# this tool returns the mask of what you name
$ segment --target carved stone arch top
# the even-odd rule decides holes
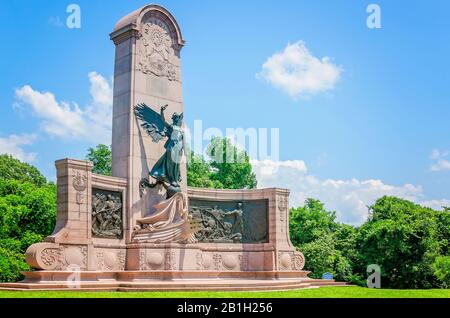
[[[141,13],[141,18],[137,21],[141,32],[145,31],[145,29],[149,24],[158,26],[162,28],[170,37],[172,41],[173,48],[179,53],[185,42],[184,41],[181,32],[177,23],[173,17],[168,11],[161,7],[157,6],[149,6],[152,8],[148,8]]]
[[[136,70],[148,75],[152,75],[174,81],[180,82],[181,75],[180,66],[180,51],[184,44],[184,41],[178,24],[174,18],[167,10],[160,6],[156,5],[148,5],[134,12],[120,20],[111,36],[116,44],[120,43],[131,37],[136,38]]]
[[[146,23],[150,19],[157,19],[165,24],[173,41],[174,49],[179,52],[185,43],[179,26],[176,20],[170,12],[162,6],[156,5],[148,5],[138,9],[119,20],[110,36],[115,41],[119,42],[124,36],[126,34],[136,35],[136,33],[140,32],[142,25]]]

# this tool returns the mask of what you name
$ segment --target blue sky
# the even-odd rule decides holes
[[[255,166],[260,186],[279,186],[292,189],[291,205],[299,205],[307,195],[322,199],[328,208],[337,210],[340,220],[354,224],[361,223],[366,215],[366,205],[371,204],[376,197],[385,194],[397,195],[437,208],[444,204],[450,205],[450,71],[450,26],[448,1],[324,1],[159,1],[173,13],[180,24],[186,43],[182,53],[185,111],[188,127],[197,119],[202,119],[204,127],[253,127],[280,128],[280,162],[268,164],[279,168],[272,174],[262,171],[261,164]],[[113,76],[114,46],[108,36],[120,17],[148,3],[144,1],[51,1],[0,1],[0,27],[2,39],[0,89],[0,152],[10,152],[29,161],[43,171],[50,179],[54,179],[54,161],[63,157],[84,158],[87,148],[96,144],[99,139],[89,138],[78,130],[73,134],[53,130],[43,110],[39,113],[26,96],[33,93],[51,92],[59,106],[66,101],[73,109],[76,102],[80,109],[108,109],[107,88]],[[263,65],[275,54],[284,54],[289,44],[315,61],[335,68],[340,74],[313,93],[290,94],[263,76]],[[72,2],[81,7],[81,29],[69,29],[65,26],[66,8]],[[368,29],[366,7],[373,2],[381,7],[381,29]]]

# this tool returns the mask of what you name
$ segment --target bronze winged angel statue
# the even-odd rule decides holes
[[[182,127],[183,113],[179,114],[175,113],[172,116],[172,124],[166,122],[164,113],[168,105],[162,106],[159,114],[145,104],[140,104],[135,107],[136,117],[142,122],[141,127],[145,129],[147,133],[152,139],[156,143],[166,137],[168,138],[164,146],[166,150],[162,157],[158,160],[149,173],[149,176],[156,180],[153,184],[147,179],[141,180],[140,185],[141,196],[146,186],[152,188],[158,185],[162,185],[166,190],[168,199],[182,190],[179,184],[182,180],[180,170],[180,164],[185,150],[184,143],[184,133]]]

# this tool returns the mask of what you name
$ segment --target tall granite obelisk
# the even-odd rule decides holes
[[[147,5],[122,18],[117,24],[110,36],[116,46],[114,80],[113,121],[112,138],[113,176],[128,179],[128,190],[125,202],[128,213],[125,232],[126,241],[130,242],[132,229],[137,220],[152,213],[154,205],[163,199],[164,189],[157,187],[146,191],[141,199],[139,192],[140,179],[148,177],[149,171],[165,151],[164,146],[165,138],[156,144],[147,134],[143,133],[134,113],[134,108],[137,104],[144,103],[159,113],[162,106],[167,104],[166,117],[169,121],[173,113],[183,113],[181,66],[180,52],[184,44],[180,29],[174,17],[163,7],[156,5]],[[181,185],[182,191],[186,193],[186,165],[184,160],[180,167],[182,180]]]

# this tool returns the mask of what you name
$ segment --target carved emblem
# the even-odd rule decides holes
[[[145,74],[153,74],[159,77],[165,77],[171,81],[179,81],[179,71],[177,66],[173,63],[173,59],[176,57],[172,38],[169,30],[166,24],[155,18],[153,18],[144,23],[140,34],[139,47],[139,57],[137,67],[137,69]]]
[[[86,190],[87,186],[87,176],[80,173],[80,171],[77,171],[77,172],[73,174],[73,180],[72,184],[74,188],[76,191],[76,203],[79,205],[83,204],[84,197],[84,193],[82,193]]]

